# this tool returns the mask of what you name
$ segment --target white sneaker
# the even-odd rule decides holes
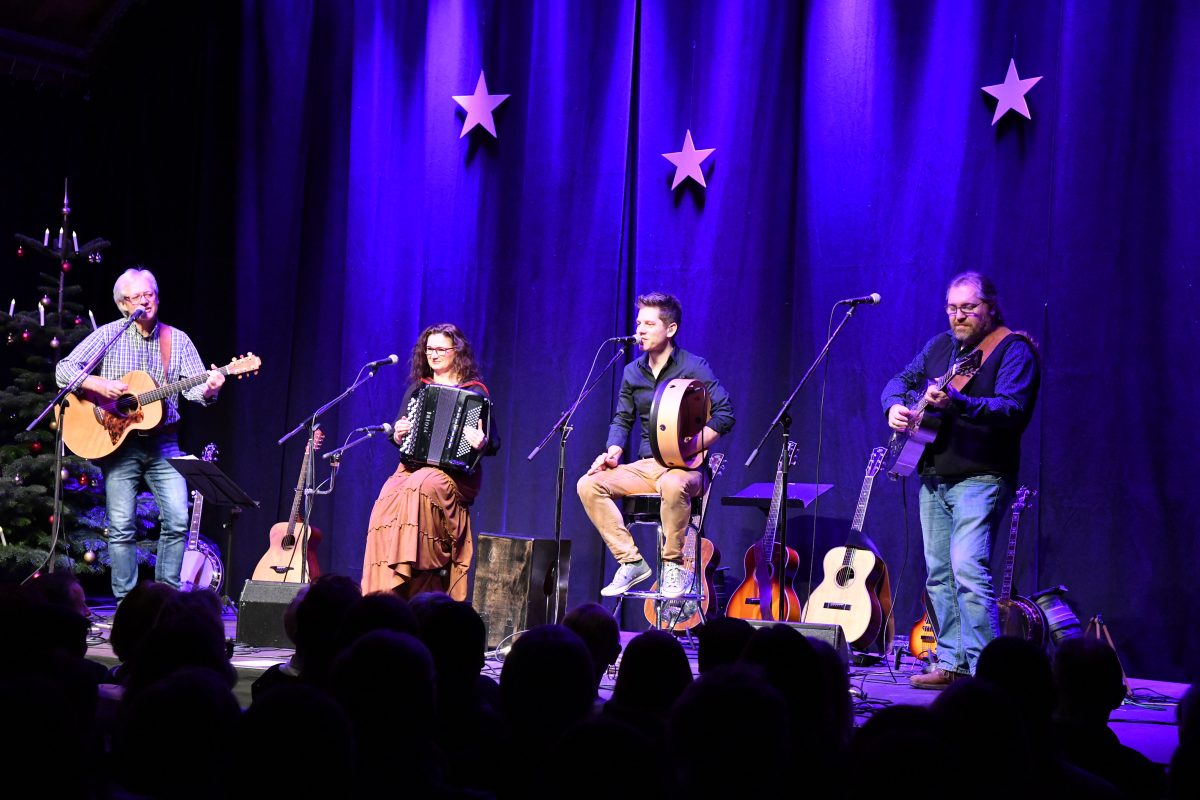
[[[678,598],[688,591],[691,587],[693,577],[691,572],[685,569],[682,565],[667,561],[663,566],[660,591],[664,598],[673,599]]]
[[[652,571],[643,558],[637,561],[621,565],[608,585],[601,589],[600,594],[606,597],[622,595],[633,586],[651,577]]]

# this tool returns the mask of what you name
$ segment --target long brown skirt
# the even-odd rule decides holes
[[[369,521],[362,579],[362,593],[398,590],[404,596],[409,597],[423,591],[444,591],[457,600],[465,600],[468,592],[467,577],[473,555],[473,546],[470,517],[467,505],[479,492],[479,473],[459,481],[434,466],[412,470],[402,463],[385,483],[375,503]]]

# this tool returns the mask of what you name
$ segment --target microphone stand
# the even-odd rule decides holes
[[[115,344],[134,322],[143,315],[142,309],[138,309],[126,319],[125,323],[89,362],[80,371],[42,410],[26,428],[26,432],[32,431],[50,411],[61,403],[55,439],[55,474],[52,534],[47,557],[48,571],[53,572],[55,568],[54,555],[61,529],[63,494],[62,461],[64,453],[63,434],[65,419],[65,409],[69,404],[68,395],[77,390],[84,380],[88,378]]]
[[[786,579],[787,547],[788,488],[790,461],[788,455],[789,433],[792,419],[788,411],[795,398],[817,367],[826,357],[835,339],[855,312],[856,305],[850,304],[842,320],[830,336],[822,349],[785,401],[745,463],[746,468],[751,466],[773,430],[778,426],[782,434],[782,449],[780,463],[782,482],[780,507],[781,511],[777,526],[779,542],[775,574],[780,584],[780,590],[776,592],[776,609],[775,620],[780,621],[786,587],[783,585]]]
[[[345,399],[364,383],[374,377],[381,364],[373,362],[360,370],[354,382],[334,398],[320,407],[289,432],[279,439],[277,444],[282,445],[302,430],[308,430],[308,444],[306,450],[306,457],[308,465],[305,491],[305,511],[300,535],[301,543],[300,583],[307,583],[307,558],[308,536],[314,497],[317,493],[314,484],[313,467],[315,463],[315,436],[318,425],[318,417]]]
[[[527,456],[527,461],[532,461],[556,433],[560,433],[558,462],[556,480],[554,538],[555,542],[554,557],[544,583],[549,624],[557,624],[560,620],[560,610],[559,571],[561,556],[562,512],[565,476],[565,458],[567,439],[574,428],[569,424],[572,416],[584,400],[618,360],[626,354],[626,343],[622,342],[618,350],[595,378],[587,385],[572,404],[559,418],[537,446]],[[553,603],[549,598],[553,592]]]

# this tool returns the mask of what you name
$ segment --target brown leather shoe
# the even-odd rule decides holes
[[[910,676],[910,685],[918,689],[935,690],[942,690],[955,681],[970,676],[960,673],[936,668],[932,672]]]

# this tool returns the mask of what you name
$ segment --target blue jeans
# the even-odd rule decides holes
[[[990,569],[991,551],[1010,488],[1008,481],[996,475],[980,475],[951,481],[930,477],[923,478],[919,494],[925,558],[928,574],[926,586],[930,613],[937,631],[937,654],[939,668],[963,674],[973,674],[982,649],[999,635],[998,607]]]
[[[132,433],[117,451],[99,462],[105,480],[112,590],[117,601],[123,598],[137,583],[136,498],[143,478],[153,495],[160,511],[160,535],[157,551],[155,580],[179,588],[187,528],[187,481],[165,460],[182,455],[175,434],[144,436]]]

